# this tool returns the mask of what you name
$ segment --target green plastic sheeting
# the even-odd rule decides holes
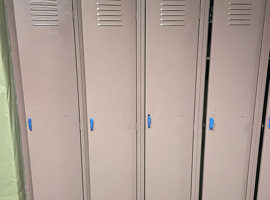
[[[13,81],[12,63],[10,51],[8,32],[6,21],[4,2],[3,0],[0,0],[0,200],[25,200],[26,198],[24,182],[23,169],[21,151],[19,132],[19,127],[15,94],[15,91]]]

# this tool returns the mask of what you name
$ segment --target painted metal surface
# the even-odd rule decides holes
[[[67,200],[82,199],[82,182],[81,161],[80,138],[79,119],[75,52],[74,41],[72,11],[72,0],[46,1],[42,1],[14,0],[14,7],[18,44],[25,108],[26,119],[31,119],[30,127],[33,131],[28,130],[29,149],[32,177],[34,199],[43,200],[56,200],[63,199]],[[57,25],[53,24],[56,21],[38,16],[33,21],[33,15],[43,13],[57,15]],[[55,3],[57,3],[57,7],[55,10]],[[41,1],[43,4],[39,5]],[[36,22],[40,23],[38,26]]]
[[[195,97],[196,73],[198,47],[199,21],[200,0],[184,1],[166,1],[148,0],[146,3],[146,109],[145,118],[149,120],[148,113],[151,117],[151,124],[146,121],[145,164],[145,200],[190,199],[191,189],[193,138],[194,113]]]
[[[214,122],[209,130],[208,125],[206,131],[205,154],[203,182],[203,200],[209,200],[216,199],[223,200],[227,199],[234,200],[245,199],[246,195],[248,170],[249,166],[250,151],[252,132],[255,101],[258,77],[260,53],[264,18],[265,0],[241,1],[215,0],[214,5],[212,39],[210,63],[209,85],[208,98],[207,119],[213,118]],[[209,119],[206,124],[209,124]]]
[[[136,42],[136,0],[118,1],[114,0],[110,1],[101,0],[95,1],[82,0],[82,14],[84,46],[86,87],[88,122],[91,117],[94,121],[93,132],[88,125],[90,172],[91,199],[100,200],[116,199],[119,200],[136,200],[136,108]]]

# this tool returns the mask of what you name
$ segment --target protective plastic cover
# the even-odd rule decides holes
[[[6,21],[4,1],[0,1],[0,200],[26,200],[26,195],[24,181],[22,158],[20,140],[19,127],[15,94],[15,90],[13,81],[12,62],[9,43],[8,30]]]

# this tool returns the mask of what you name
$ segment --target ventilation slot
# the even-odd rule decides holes
[[[185,18],[185,0],[161,0],[160,7],[161,5],[160,12],[161,17],[160,20],[160,25],[163,26],[184,26]]]
[[[97,25],[100,26],[122,26],[122,0],[99,0],[97,3]]]
[[[252,9],[252,3],[250,2],[229,2],[228,11],[228,25],[231,26],[249,26],[251,21]]]
[[[57,0],[32,0],[34,1],[30,1],[30,7],[32,19],[32,25],[35,26],[57,26],[59,25],[58,12],[57,4]]]

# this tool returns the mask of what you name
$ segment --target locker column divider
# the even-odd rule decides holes
[[[91,200],[90,181],[89,153],[88,142],[88,123],[87,114],[86,91],[85,70],[84,63],[84,59],[83,40],[82,21],[81,0],[73,0],[73,11],[74,31],[75,39],[74,37],[76,52],[77,69],[78,91],[79,101],[80,123],[81,145],[82,166],[83,188],[83,200]]]
[[[194,124],[194,128],[193,151],[193,163],[191,189],[191,200],[198,200],[199,198],[200,171],[201,156],[202,134],[202,129],[204,100],[205,78],[207,50],[208,31],[209,19],[209,12],[210,0],[201,0],[200,13],[199,37],[198,48],[197,70],[196,79],[196,94],[195,103]]]
[[[258,81],[257,88],[255,110],[253,122],[252,139],[250,151],[249,170],[247,180],[247,185],[246,200],[254,200],[254,193],[256,181],[257,162],[258,158],[259,148],[260,137],[262,121],[262,117],[264,100],[266,82],[268,63],[269,59],[270,41],[270,35],[269,37],[270,29],[270,1],[267,0],[265,12],[264,26],[262,43],[261,50],[260,61]]]
[[[28,146],[29,146],[28,142],[27,129],[26,125],[24,122],[26,121],[25,112],[25,108],[22,85],[22,80],[21,76],[20,63],[18,49],[17,37],[14,12],[14,8],[13,1],[11,0],[5,0],[5,4],[7,13],[9,33],[10,41],[11,51],[13,66],[13,71],[15,84],[16,94],[16,99],[19,119],[20,133],[20,138],[22,149],[24,169],[24,179],[26,191],[27,199],[30,200],[34,200],[33,194],[32,175],[31,170],[29,150]]]
[[[145,63],[145,4],[145,0],[137,0],[137,9],[136,13],[137,19],[137,87],[137,115],[136,113],[137,121],[137,177],[137,195],[136,200],[145,200],[145,166],[144,162],[145,158],[145,116]]]

